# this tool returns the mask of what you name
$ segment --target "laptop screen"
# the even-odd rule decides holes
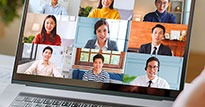
[[[29,85],[36,83],[35,85],[45,84],[45,87],[60,88],[82,91],[87,91],[97,93],[102,93],[119,95],[137,97],[145,95],[147,97],[153,96],[166,97],[174,100],[184,86],[188,56],[193,12],[194,0],[154,0],[150,1],[144,0],[25,0],[24,13],[22,17],[21,29],[19,35],[19,40],[14,69],[13,82],[20,82]]]

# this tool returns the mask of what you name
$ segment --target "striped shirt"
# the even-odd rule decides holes
[[[87,81],[91,81],[100,82],[109,83],[110,79],[110,78],[109,74],[105,71],[103,70],[97,75],[96,76],[93,72],[93,70],[88,70],[90,71],[85,72],[83,76],[83,80]]]

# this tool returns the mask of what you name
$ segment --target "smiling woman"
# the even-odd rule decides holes
[[[22,7],[24,0],[1,0],[0,3],[0,20],[3,21],[4,24],[7,25],[13,21],[15,19],[13,18],[19,17],[18,12],[17,13],[18,8]]]

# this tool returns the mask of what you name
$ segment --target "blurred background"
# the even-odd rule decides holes
[[[0,54],[11,56],[14,56],[16,51],[16,46],[18,39],[18,35],[20,27],[21,17],[23,8],[21,2],[22,4],[22,0],[16,0],[16,2],[11,4],[7,4],[7,1],[9,0],[1,0],[0,3]],[[204,31],[205,25],[205,20],[204,22],[205,16],[204,12],[205,8],[205,1],[203,0],[198,0],[196,1],[194,18],[193,22],[190,49],[190,54],[188,64],[188,70],[187,75],[186,82],[190,82],[201,72],[205,65],[205,29]],[[15,7],[15,9],[9,9],[13,11],[8,11],[8,5],[12,7]],[[5,16],[9,17],[5,19]],[[6,12],[7,14],[4,13]]]

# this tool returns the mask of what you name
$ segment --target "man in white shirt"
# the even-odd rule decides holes
[[[156,55],[161,55],[172,56],[172,54],[171,49],[167,46],[162,44],[162,41],[165,35],[166,31],[165,27],[164,26],[160,24],[156,24],[152,29],[152,36],[151,34],[152,41],[149,43],[143,44],[140,46],[139,53],[142,53]]]
[[[60,15],[68,15],[66,10],[65,7],[64,7],[58,3],[58,0],[51,0],[51,3],[43,5],[37,12],[38,13],[45,14]]]
[[[48,60],[51,58],[53,50],[51,47],[48,46],[43,49],[43,53],[42,54],[43,58],[42,60],[38,60],[33,63],[25,72],[27,74],[38,75],[45,76],[60,77],[64,77],[59,72],[56,65]]]
[[[145,69],[147,74],[142,76],[140,76],[138,77],[129,84],[134,85],[147,87],[160,88],[170,89],[170,87],[166,80],[164,80],[164,79],[157,76],[157,74],[159,71],[160,63],[158,59],[158,58],[155,57],[151,57],[146,61],[146,65]]]

